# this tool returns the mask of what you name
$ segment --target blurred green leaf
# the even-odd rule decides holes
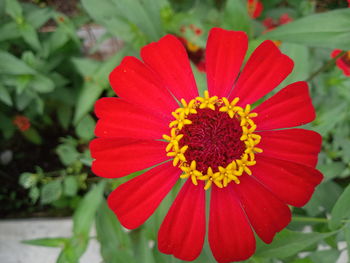
[[[38,177],[37,175],[32,173],[25,172],[21,174],[19,180],[20,185],[21,185],[26,189],[28,189],[36,185],[37,181],[38,181]]]
[[[57,153],[62,163],[67,166],[75,162],[78,158],[80,154],[74,146],[70,144],[60,144],[56,149],[56,153]]]
[[[94,137],[95,121],[89,114],[85,116],[79,122],[76,127],[76,133],[79,137],[83,139],[88,140],[92,139]]]
[[[316,189],[310,201],[303,207],[307,212],[309,216],[316,216],[322,213],[327,213],[331,211],[334,205],[341,193],[342,189],[340,186],[332,181],[328,181],[320,184]]]
[[[74,114],[74,118],[73,122],[76,124],[89,112],[90,112],[94,104],[101,94],[104,89],[108,86],[108,76],[113,69],[118,65],[126,53],[128,49],[124,49],[119,51],[116,55],[112,57],[101,65],[92,62],[88,64],[88,61],[84,60],[73,60],[73,62],[81,73],[85,76],[85,81],[81,91],[78,97],[76,105],[76,110]]]
[[[53,10],[49,8],[45,8],[41,7],[40,8],[36,8],[33,10],[32,10],[26,14],[25,15],[27,23],[31,25],[36,29],[37,29],[44,25],[53,15]]]
[[[341,226],[341,220],[350,217],[350,211],[349,207],[350,201],[350,185],[348,185],[345,189],[344,191],[335,204],[332,210],[331,217],[329,224],[330,229],[334,230],[335,229]]]
[[[0,82],[0,100],[6,104],[6,105],[11,106],[13,105],[12,100],[12,99],[8,90],[7,87],[3,86]]]
[[[40,50],[41,46],[37,32],[35,28],[31,25],[27,23],[24,23],[19,26],[19,30],[22,36],[26,43],[27,43],[33,48],[36,50]]]
[[[54,82],[49,78],[41,74],[36,74],[29,84],[32,89],[38,92],[42,93],[46,93],[50,92],[54,90],[55,86]]]
[[[8,52],[2,51],[0,49],[0,74],[8,74],[19,75],[23,74],[23,75],[27,74],[34,75],[36,72],[26,64],[22,61]]]
[[[100,206],[97,212],[96,219],[96,225],[97,237],[101,245],[101,254],[105,262],[112,263],[131,263],[136,262],[132,252],[132,247],[130,239],[128,234],[123,229],[121,225],[118,221],[115,215],[108,207],[104,200]]]
[[[307,256],[314,262],[320,263],[324,263],[337,262],[338,257],[339,259],[340,252],[334,249],[327,249],[329,250],[316,251],[312,253],[309,255]]]
[[[61,180],[57,179],[58,180],[54,180],[44,185],[41,190],[41,203],[43,204],[47,204],[51,203],[56,200],[60,198],[62,193],[62,184]]]
[[[310,68],[310,60],[309,51],[308,47],[302,45],[289,43],[282,43],[281,48],[280,48],[282,52],[290,57],[294,62],[294,67],[292,73],[282,82],[280,86],[283,87],[288,85],[297,81],[304,80],[309,76]]]
[[[57,116],[61,126],[65,129],[68,129],[69,125],[71,121],[72,115],[72,108],[69,106],[65,104],[62,104],[58,106],[57,111]]]
[[[22,18],[23,18],[22,13],[23,11],[21,6],[17,0],[6,0],[5,10],[7,14],[11,16],[13,19],[17,21],[17,23],[20,23]]]
[[[95,214],[103,199],[103,193],[105,185],[105,181],[101,181],[88,192],[84,197],[80,203],[73,216],[73,232],[75,236],[84,236],[88,237],[92,224],[94,220]]]
[[[337,231],[325,233],[316,233],[318,232],[310,233],[295,232],[288,230],[283,230],[275,236],[273,243],[269,244],[261,244],[261,246],[257,248],[255,255],[259,257],[267,257],[286,258],[305,250],[312,245],[317,243],[320,241],[337,233]]]
[[[326,135],[328,133],[339,123],[343,120],[346,115],[347,102],[339,102],[338,104],[333,106],[332,108],[328,108],[323,112],[319,113],[315,122],[314,121],[315,125],[313,129],[322,135]]]
[[[29,193],[29,197],[30,197],[33,204],[37,202],[40,197],[40,192],[39,188],[35,186],[35,187],[30,188]]]
[[[18,30],[18,25],[14,22],[10,21],[12,22],[5,23],[7,24],[0,25],[0,42],[3,41],[20,37],[20,33]]]
[[[69,239],[67,238],[61,238],[57,237],[59,238],[43,238],[39,239],[25,240],[21,242],[28,245],[42,246],[49,247],[62,247],[66,244]]]
[[[342,50],[348,50],[350,45],[350,8],[345,9],[340,9],[323,13],[310,15],[278,27],[261,36],[262,39],[271,39],[284,41],[292,43],[297,43],[309,46],[344,49]]]
[[[226,4],[226,6],[223,10],[223,24],[222,26],[227,29],[234,30],[238,30],[245,31],[250,37],[252,27],[251,20],[248,14],[247,5],[246,1],[242,0],[228,0]]]
[[[78,184],[77,177],[75,176],[66,176],[63,181],[63,185],[64,193],[67,197],[68,196],[72,197],[76,195],[78,190]]]
[[[35,144],[42,144],[42,139],[41,135],[38,132],[34,127],[31,127],[27,130],[22,132],[22,134],[26,139]]]

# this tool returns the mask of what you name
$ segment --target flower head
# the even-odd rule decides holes
[[[181,41],[185,48],[189,57],[190,61],[196,65],[197,69],[201,72],[205,72],[205,52],[204,48],[201,47],[195,43],[196,39],[202,36],[203,32],[200,28],[192,24],[188,25],[190,26],[182,26],[180,29],[181,35],[177,38]],[[189,35],[193,35],[193,39],[190,39],[186,38],[186,32],[189,31]]]
[[[289,23],[293,21],[293,18],[291,17],[286,13],[284,13],[277,19],[273,19],[272,17],[268,17],[263,20],[263,23],[266,28],[266,30],[265,32],[272,30],[281,25]]]
[[[247,5],[248,13],[251,18],[258,18],[261,14],[263,10],[263,5],[261,1],[259,0],[247,0]]]
[[[21,131],[27,131],[30,127],[31,126],[30,121],[26,116],[20,115],[16,115],[14,119],[13,120],[13,124]]]
[[[336,64],[343,72],[345,76],[350,76],[350,51],[347,51],[346,53],[336,60]],[[331,57],[334,58],[338,56],[342,51],[343,50],[336,49],[331,53]]]
[[[142,48],[141,53],[142,61],[132,57],[126,57],[110,76],[111,86],[120,98],[103,98],[96,102],[95,111],[99,119],[95,132],[98,138],[92,141],[90,147],[94,161],[91,169],[100,177],[117,178],[153,166],[150,170],[123,184],[110,194],[107,202],[124,227],[131,229],[138,227],[148,219],[178,180],[184,183],[161,226],[158,235],[158,247],[160,251],[183,260],[194,260],[201,252],[205,238],[206,228],[206,190],[211,192],[208,231],[208,239],[213,255],[218,262],[240,261],[248,258],[255,252],[255,237],[253,231],[266,243],[270,243],[275,235],[289,224],[292,216],[288,205],[300,207],[306,204],[323,177],[315,168],[322,138],[316,132],[292,127],[309,123],[316,117],[306,82],[297,82],[289,85],[255,108],[250,106],[279,85],[292,71],[293,61],[279,50],[272,41],[265,41],[254,51],[241,71],[241,67],[247,50],[248,42],[246,33],[215,28],[210,31],[206,48],[206,70],[208,91],[199,94],[185,49],[176,37],[169,35]]]

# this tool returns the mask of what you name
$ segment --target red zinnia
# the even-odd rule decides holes
[[[286,24],[293,21],[293,18],[291,17],[286,13],[280,16],[278,20],[277,18],[276,20],[270,17],[268,17],[262,21],[267,30],[264,32],[274,29],[279,26],[285,24]]]
[[[336,60],[336,64],[343,72],[345,76],[350,76],[350,51],[347,51],[345,54]],[[336,49],[331,53],[331,57],[334,58],[339,55],[342,51],[343,50]]]
[[[285,55],[270,41],[263,42],[252,54],[241,72],[241,67],[247,50],[248,42],[246,33],[215,28],[210,31],[206,49],[206,66],[208,90],[203,97],[199,96],[186,52],[180,41],[172,35],[167,35],[159,41],[146,46],[140,51],[143,62],[134,57],[126,57],[110,76],[111,86],[120,98],[102,98],[96,103],[95,112],[99,119],[95,132],[98,137],[90,144],[93,161],[92,169],[99,177],[116,178],[156,165],[148,171],[125,183],[112,192],[108,199],[109,207],[113,210],[123,226],[129,229],[137,228],[149,218],[180,177],[187,179],[161,225],[158,236],[158,247],[160,251],[183,260],[193,260],[200,254],[205,238],[206,227],[205,206],[205,189],[210,189],[211,193],[208,239],[213,255],[218,262],[227,262],[245,260],[255,252],[255,239],[253,231],[266,243],[272,242],[274,235],[288,225],[291,219],[290,205],[301,207],[310,199],[315,187],[322,179],[322,174],[315,169],[322,138],[315,132],[302,129],[285,129],[309,123],[316,117],[310,98],[306,81],[291,84],[252,110],[250,105],[269,93],[291,73],[294,62]]]
[[[259,0],[247,0],[247,5],[248,13],[251,18],[256,18],[260,16],[263,10],[263,5],[261,1]]]
[[[26,131],[30,128],[30,124],[31,125],[29,120],[26,116],[20,115],[16,115],[14,119],[13,120],[13,124],[21,131]]]

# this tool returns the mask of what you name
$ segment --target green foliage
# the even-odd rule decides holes
[[[277,28],[261,36],[264,39],[272,39],[295,43],[316,47],[335,48],[348,50],[350,43],[350,9],[339,9],[341,10],[336,10],[319,14],[313,14],[284,25]]]

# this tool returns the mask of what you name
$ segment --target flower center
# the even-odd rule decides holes
[[[183,136],[179,143],[180,148],[188,144],[188,148],[184,155],[187,162],[196,161],[198,171],[205,173],[210,166],[214,172],[217,172],[219,166],[225,167],[234,160],[239,158],[244,153],[245,145],[240,139],[242,135],[242,130],[238,118],[230,118],[228,114],[217,109],[214,111],[210,109],[198,109],[196,114],[189,115],[188,118],[193,124],[185,125],[179,132],[179,134],[183,134]]]
[[[251,118],[257,117],[257,113],[250,112],[250,105],[246,105],[245,109],[236,105],[240,98],[236,98],[230,102],[224,97],[220,99],[216,96],[210,97],[206,90],[204,97],[198,97],[192,100],[188,104],[184,99],[180,100],[183,106],[177,109],[172,114],[175,119],[168,125],[171,129],[170,135],[163,135],[163,138],[169,142],[166,148],[167,156],[173,157],[173,165],[179,167],[184,173],[179,177],[184,178],[191,178],[193,184],[197,185],[199,180],[206,181],[205,189],[209,189],[213,183],[221,188],[226,186],[231,182],[240,183],[239,177],[246,173],[251,174],[249,167],[255,164],[255,153],[262,153],[262,149],[255,146],[260,142],[261,137],[254,133],[256,126]]]

